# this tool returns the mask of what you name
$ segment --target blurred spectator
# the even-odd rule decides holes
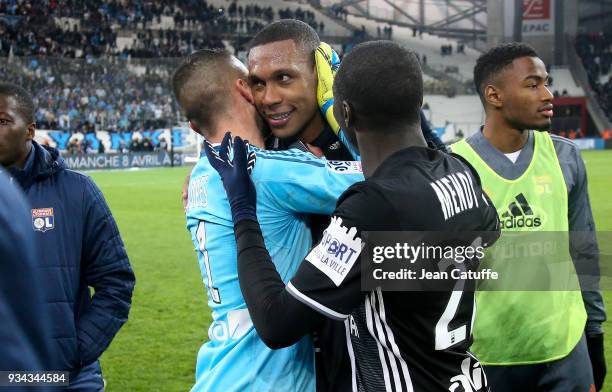
[[[612,32],[601,32],[597,33],[590,33],[577,35],[575,44],[577,52],[581,58],[588,75],[590,86],[597,95],[599,103],[602,108],[610,120],[612,120]]]
[[[323,30],[315,19],[315,15],[312,11],[304,10],[300,7],[293,10],[288,7],[286,9],[282,9],[278,10],[279,18],[282,19],[296,19],[304,22],[308,24],[316,30],[320,32]]]
[[[453,92],[453,88],[447,80],[441,80],[431,79],[424,81],[424,91],[428,94],[443,95],[450,96]]]
[[[153,144],[150,138],[146,137],[142,140],[141,151],[150,152],[151,152],[155,149],[154,148]]]
[[[160,137],[159,140],[158,149],[161,151],[167,151],[168,145],[164,137]]]
[[[81,148],[79,143],[77,139],[76,138],[72,138],[67,145],[67,153],[70,155],[75,155],[80,153],[81,152]]]
[[[393,30],[391,26],[387,26],[383,28],[384,38],[388,40],[392,40]]]
[[[338,4],[334,4],[331,6],[331,10],[334,16],[338,19],[345,21],[347,21],[348,13],[347,9],[344,7]]]
[[[130,144],[129,150],[132,152],[138,152],[142,151],[142,145],[140,137],[139,137],[136,135],[134,135],[132,140]]]

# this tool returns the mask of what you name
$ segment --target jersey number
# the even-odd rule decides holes
[[[461,325],[455,329],[449,330],[449,324],[456,315],[458,309],[463,295],[463,291],[465,284],[465,280],[457,280],[453,288],[450,298],[442,315],[438,321],[435,328],[435,350],[444,350],[454,345],[463,341],[467,338],[467,323]],[[439,265],[441,270],[445,270],[452,261],[450,260],[442,260]],[[482,239],[479,237],[474,240],[470,246],[474,248],[482,244]],[[470,329],[474,318],[475,308],[475,302],[470,321]],[[461,264],[459,268],[465,269],[465,264]]]
[[[214,287],[212,273],[209,260],[209,256],[208,252],[205,247],[206,239],[205,222],[201,220],[197,228],[196,235],[199,245],[199,250],[202,254],[204,260],[204,264],[206,269],[207,281],[207,285],[209,292],[210,296],[214,302],[218,304],[221,303],[220,294],[218,288]]]
[[[444,350],[466,339],[467,331],[467,324],[464,324],[454,329],[449,331],[449,324],[455,316],[462,297],[463,291],[452,291],[449,301],[441,317],[438,321],[435,328],[435,350]]]

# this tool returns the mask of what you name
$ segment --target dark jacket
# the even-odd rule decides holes
[[[0,167],[0,320],[2,327],[0,331],[0,371],[19,370],[45,370],[44,365],[49,359],[49,345],[48,332],[53,324],[47,316],[40,285],[43,279],[42,272],[35,267],[39,258],[35,248],[31,246],[33,239],[30,214],[26,201],[18,186],[10,183],[8,178]],[[13,386],[4,388],[0,386],[0,391],[15,392],[28,389]]]
[[[56,149],[44,147],[34,142],[32,152],[24,170],[12,169],[13,178],[22,186],[31,207],[34,244],[38,249],[41,259],[39,265],[46,279],[42,283],[53,325],[51,332],[53,362],[47,370],[69,370],[72,377],[77,377],[80,369],[97,361],[127,319],[135,280],[125,249],[115,222],[101,192],[89,177],[68,169]],[[89,286],[96,291],[92,297]]]

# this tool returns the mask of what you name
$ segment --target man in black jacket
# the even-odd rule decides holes
[[[70,391],[98,391],[103,389],[103,381],[98,359],[127,319],[135,280],[124,246],[111,213],[99,189],[89,177],[68,169],[56,149],[41,146],[33,140],[35,129],[33,100],[22,87],[7,83],[0,83],[0,164],[6,168],[14,181],[21,186],[31,207],[32,228],[34,236],[33,246],[40,252],[38,267],[46,275],[42,285],[47,301],[47,308],[53,324],[51,331],[52,360],[43,366],[48,370],[70,370]],[[96,293],[92,297],[89,287],[93,287]]]

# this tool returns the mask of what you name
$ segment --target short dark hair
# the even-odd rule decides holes
[[[8,96],[12,97],[16,100],[17,104],[17,109],[24,118],[28,124],[35,122],[35,109],[33,100],[31,95],[22,87],[12,83],[8,82],[0,82],[0,95]]]
[[[310,26],[302,21],[291,19],[282,19],[266,26],[255,35],[249,45],[249,51],[255,47],[286,40],[292,40],[303,48],[308,52],[313,54],[321,42],[317,32]]]
[[[227,86],[228,76],[231,75],[229,64],[232,56],[228,51],[216,49],[204,49],[193,52],[176,69],[172,77],[172,86],[174,94],[188,120],[196,122],[199,126],[207,128],[212,125],[212,118],[214,114],[222,113],[226,109],[228,93]],[[184,102],[187,96],[193,98],[188,102]]]
[[[414,52],[410,51],[391,41],[373,41],[357,45],[343,59],[334,81],[333,88],[336,104],[346,100],[353,108],[356,118],[364,120],[371,125],[378,124],[378,128],[401,122],[411,124],[418,123],[420,119],[420,113],[423,97],[423,84],[422,73],[418,59]]]
[[[484,102],[484,88],[503,70],[510,65],[515,59],[525,57],[539,57],[534,48],[524,43],[513,42],[500,45],[492,48],[480,56],[477,60],[474,70],[474,84],[482,101]]]

